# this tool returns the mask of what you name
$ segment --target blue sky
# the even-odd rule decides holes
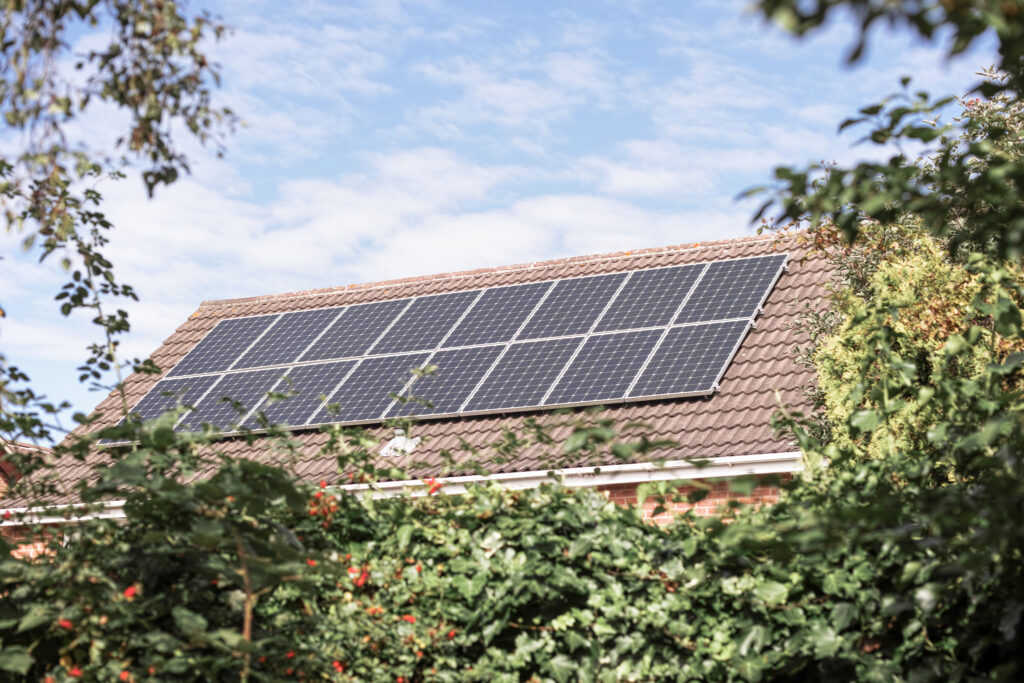
[[[897,89],[899,76],[913,75],[916,87],[962,95],[975,80],[974,71],[995,61],[991,42],[954,61],[904,35],[879,31],[865,61],[851,69],[843,64],[853,30],[841,21],[809,41],[795,41],[745,11],[745,2],[664,2],[644,0],[558,2],[452,2],[437,0],[284,3],[228,0],[210,5],[235,31],[212,50],[224,73],[219,101],[236,109],[247,122],[229,141],[225,159],[194,148],[193,174],[149,201],[136,178],[100,186],[116,228],[110,253],[124,280],[135,285],[143,302],[130,308],[134,329],[124,348],[127,355],[146,356],[205,300],[275,293],[460,269],[748,235],[754,202],[735,201],[742,190],[767,181],[775,165],[830,161],[848,162],[880,153],[856,143],[857,133],[836,134],[838,121]],[[101,397],[77,384],[75,370],[93,336],[85,319],[61,319],[52,301],[60,274],[19,252],[10,235],[0,245],[0,298],[10,310],[0,325],[0,349],[52,399],[69,399],[78,411],[90,409]],[[96,147],[111,136],[117,117],[99,114],[77,124],[73,132]],[[99,37],[84,35],[80,49]]]

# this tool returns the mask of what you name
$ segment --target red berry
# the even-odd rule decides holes
[[[69,630],[73,628],[73,624],[70,620],[66,619],[61,619],[58,623],[60,627]]]
[[[453,629],[448,632],[447,636],[450,640],[454,638],[456,634],[456,630]]]
[[[416,617],[412,615],[405,615],[401,618],[405,621],[411,624],[415,623],[416,621]]]
[[[119,674],[119,679],[122,681],[128,681],[131,677],[129,672],[130,671],[124,670]]]
[[[126,598],[131,599],[136,595],[137,591],[136,587],[133,585],[126,588],[123,592],[123,594]]]
[[[310,558],[306,561],[309,566],[314,566],[317,564],[316,560]]]
[[[70,669],[69,674],[72,677],[81,677],[82,673],[81,668],[75,666]]]
[[[296,657],[294,651],[290,651],[284,656],[289,659]]]
[[[320,483],[320,487],[322,488],[326,488],[328,484],[327,483],[324,479]]]

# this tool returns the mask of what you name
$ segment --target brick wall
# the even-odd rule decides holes
[[[684,500],[689,493],[697,490],[697,486],[685,486],[675,489],[683,500],[677,502],[669,500],[659,501],[648,498],[643,505],[643,517],[659,524],[669,524],[674,516],[693,509],[698,516],[713,516],[726,510],[726,504],[733,499],[741,503],[760,505],[778,502],[781,490],[777,484],[759,484],[747,495],[737,495],[730,492],[730,479],[705,480],[710,489],[706,497],[693,505]],[[621,505],[635,506],[637,502],[637,484],[617,484],[598,487],[614,502]],[[666,510],[655,517],[653,513],[660,502]]]
[[[58,526],[47,527],[42,535],[32,535],[25,529],[18,527],[6,527],[0,528],[4,539],[15,547],[10,554],[16,558],[35,558],[46,552],[48,542],[53,534],[62,534]]]

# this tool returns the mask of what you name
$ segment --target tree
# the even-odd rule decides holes
[[[898,3],[763,0],[762,11],[806,33],[844,4],[860,16],[865,31],[880,18],[909,25],[926,37],[951,26],[960,50],[990,25],[999,34],[1005,80],[987,80],[955,126],[939,130],[925,121],[945,101],[914,95],[863,110],[860,124],[875,123],[868,137],[880,144],[906,138],[934,143],[931,157],[855,167],[778,171],[780,220],[809,222],[809,236],[833,251],[847,278],[831,316],[819,319],[813,360],[821,364],[828,430],[810,431],[804,417],[782,411],[776,421],[799,441],[809,467],[780,504],[759,510],[736,507],[727,520],[684,517],[666,530],[644,524],[635,509],[618,508],[591,491],[568,491],[556,482],[529,492],[479,487],[462,496],[377,501],[297,484],[287,469],[289,436],[267,425],[285,455],[279,468],[225,456],[214,433],[176,434],[173,414],[144,425],[132,419],[94,434],[83,430],[58,449],[58,457],[92,457],[101,438],[133,445],[113,450],[78,491],[87,503],[112,495],[126,500],[124,525],[97,519],[77,526],[78,539],[39,562],[0,560],[0,669],[12,678],[208,680],[357,679],[402,680],[647,680],[671,677],[700,680],[1020,679],[1024,595],[1021,365],[1021,285],[1019,268],[1020,150],[1021,15],[1017,3]],[[358,430],[334,428],[321,457],[337,458],[341,470],[374,481],[373,440]],[[105,277],[111,266],[95,259],[71,282],[70,306],[92,305],[97,294],[125,294]],[[618,443],[610,425],[583,415],[564,447],[572,453],[610,444],[629,451],[645,444]],[[24,191],[26,216],[69,215],[72,226],[103,226],[77,210],[58,215],[53,194]],[[21,414],[0,426],[28,433],[44,426]],[[110,3],[120,17],[167,7]],[[643,491],[656,499],[681,495],[670,482]],[[77,230],[53,235],[92,259],[94,251],[78,249]],[[154,35],[132,19],[125,41]],[[113,334],[123,320],[99,315],[98,323]],[[504,454],[524,441],[510,433]]]

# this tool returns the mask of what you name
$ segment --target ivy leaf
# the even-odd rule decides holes
[[[781,604],[785,602],[788,596],[788,589],[785,585],[775,581],[767,581],[759,584],[754,590],[755,595],[769,606],[773,606]]]

